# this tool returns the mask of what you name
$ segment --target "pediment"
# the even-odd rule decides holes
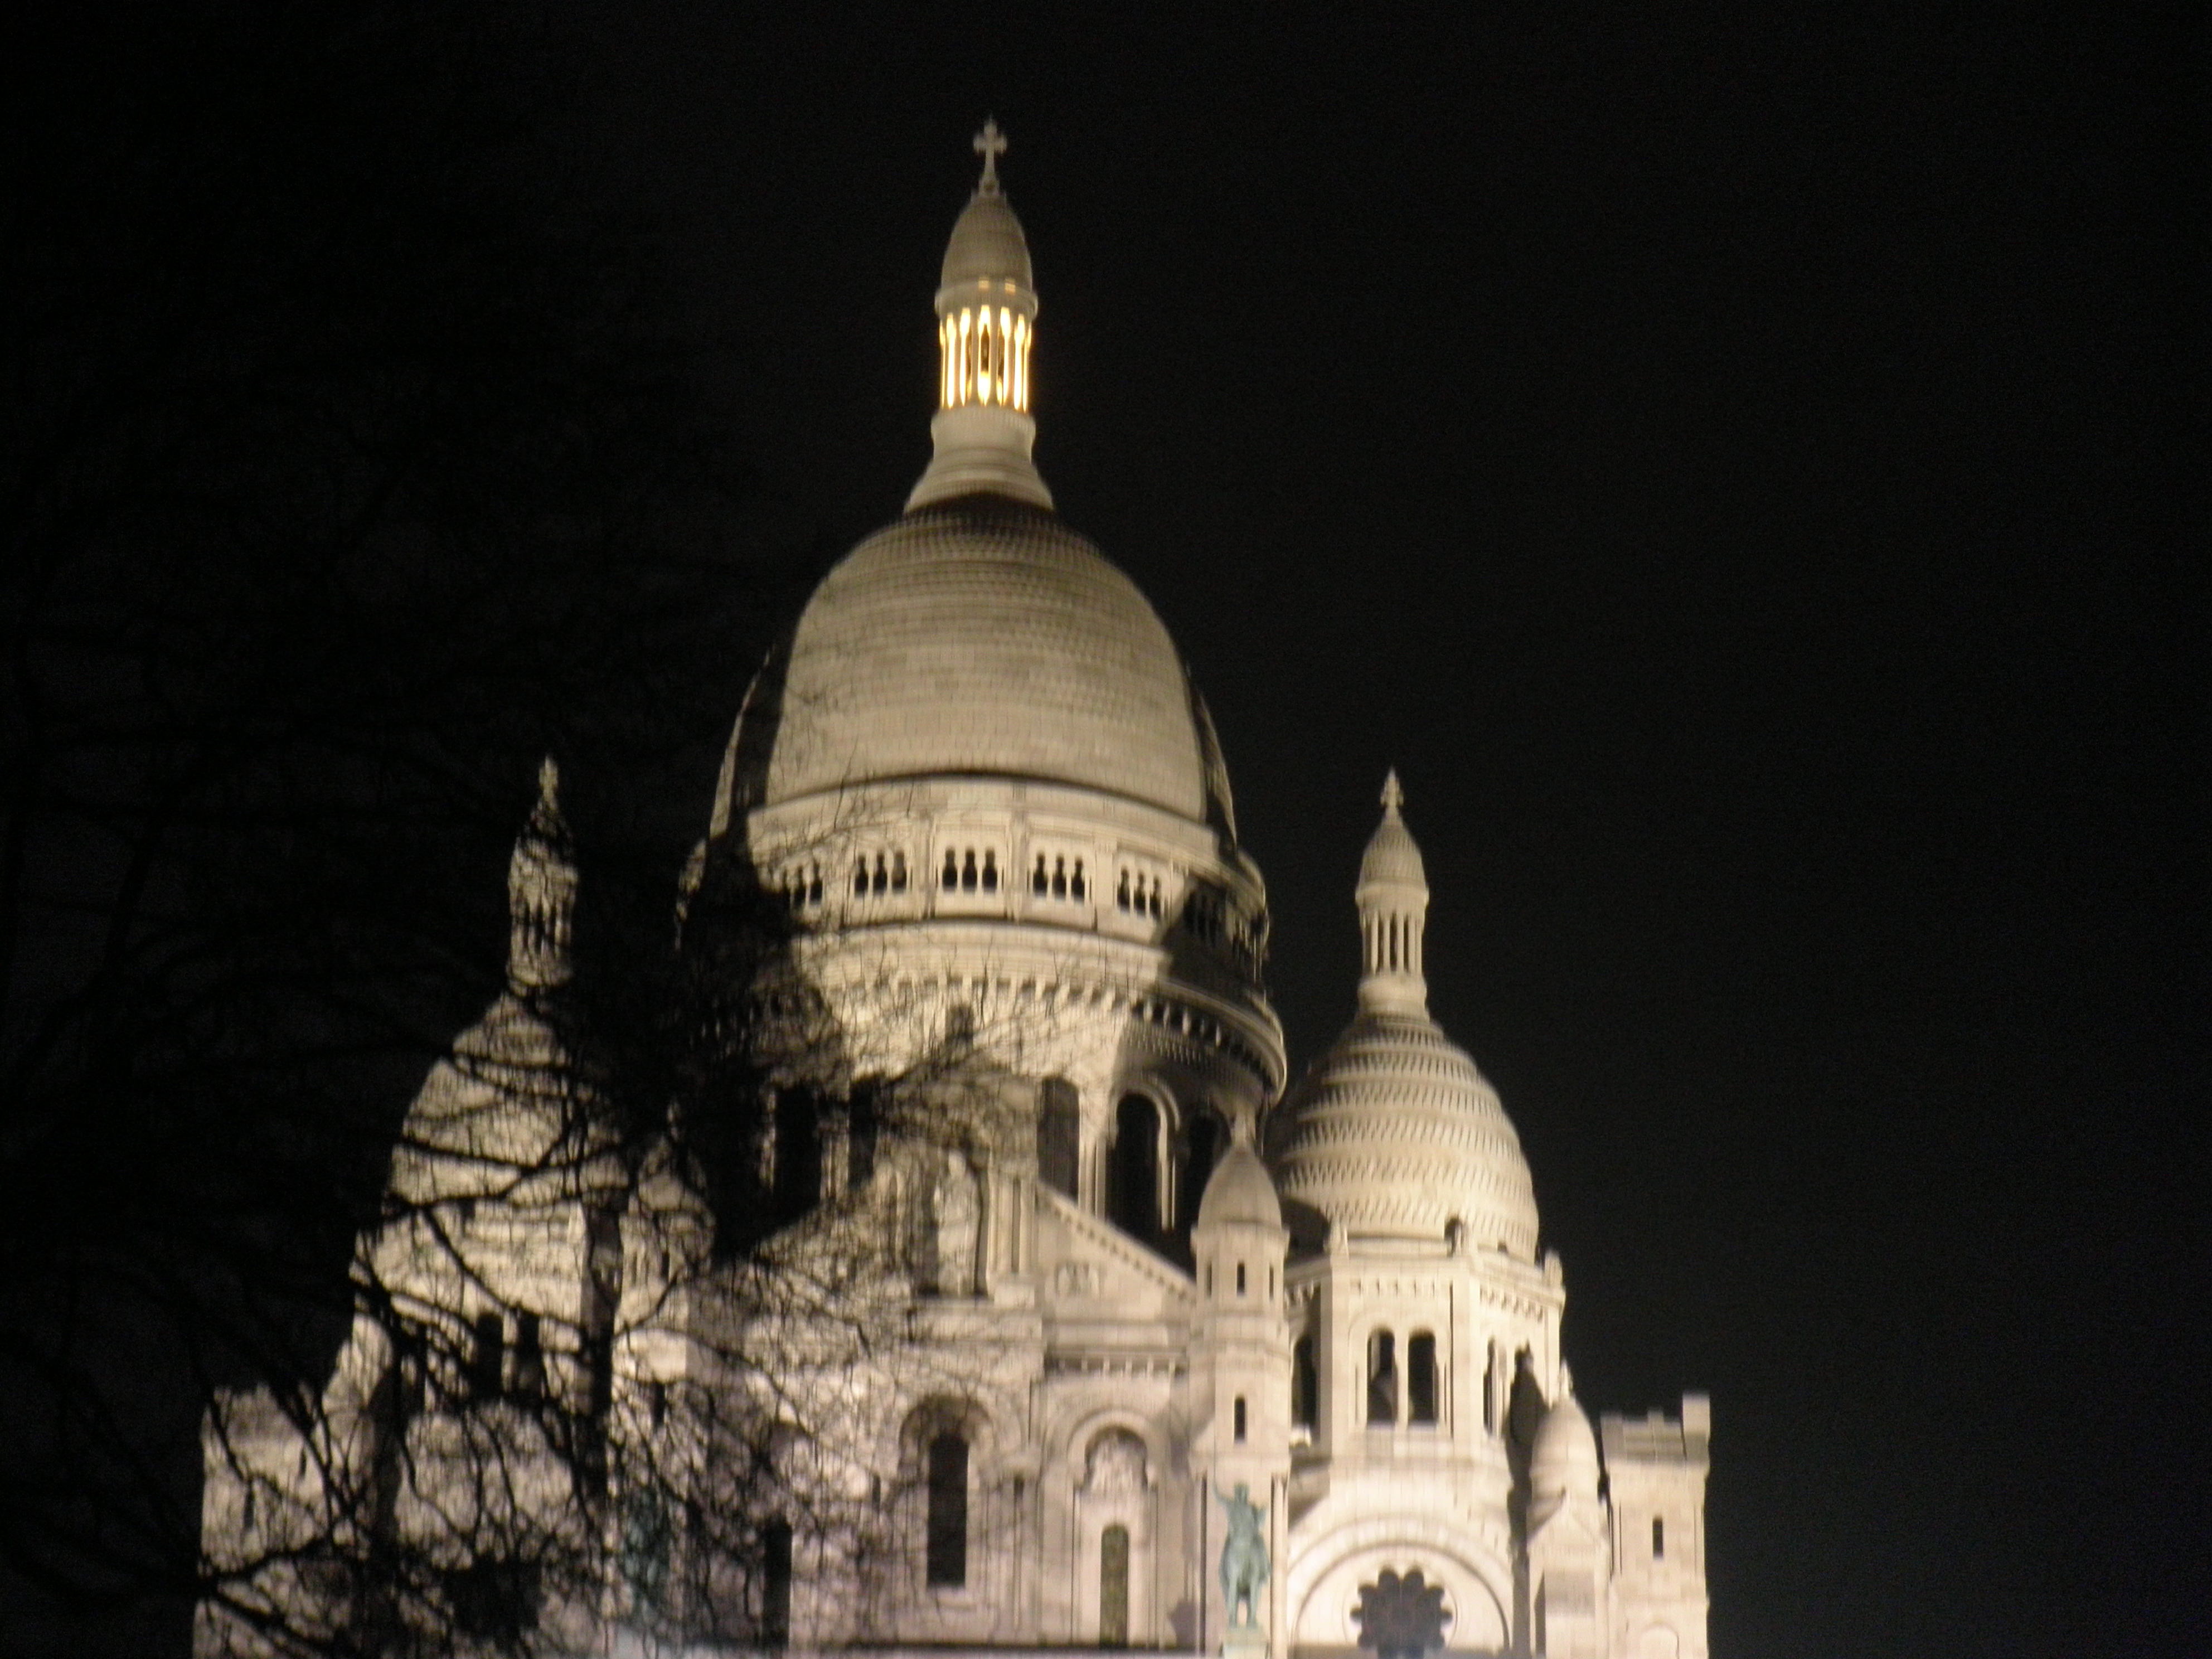
[[[1042,1300],[1055,1311],[1078,1317],[1137,1318],[1188,1316],[1195,1304],[1196,1285],[1182,1269],[1102,1218],[1091,1215],[1059,1192],[1040,1186],[1037,1189],[1037,1266]]]

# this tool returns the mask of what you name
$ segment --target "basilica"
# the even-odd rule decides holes
[[[931,460],[898,516],[832,567],[753,679],[677,902],[677,944],[708,1059],[646,1137],[604,1109],[604,1066],[570,1013],[579,866],[550,762],[512,864],[508,985],[424,1084],[392,1156],[384,1220],[359,1243],[355,1325],[320,1395],[222,1391],[206,1418],[201,1656],[320,1651],[715,1655],[769,1649],[1157,1649],[1284,1659],[1512,1655],[1705,1659],[1708,1401],[1591,1423],[1563,1358],[1564,1271],[1542,1241],[1530,1170],[1497,1092],[1429,1013],[1423,953],[1429,877],[1395,775],[1351,886],[1343,1032],[1294,1077],[1263,986],[1268,911],[1207,709],[1160,618],[1127,575],[1057,514],[1032,457],[1031,365],[1040,307],[1026,239],[997,177],[1002,138],[986,127],[981,177],[953,228],[934,295],[939,360]]]

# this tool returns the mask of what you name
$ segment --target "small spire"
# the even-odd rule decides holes
[[[520,991],[543,990],[567,982],[572,972],[569,948],[577,882],[573,840],[558,803],[559,773],[556,763],[549,755],[538,769],[538,796],[513,851],[509,873],[510,928],[509,981]]]
[[[1389,817],[1397,817],[1404,799],[1404,793],[1395,770],[1394,767],[1388,771],[1380,801]]]
[[[1008,149],[1007,141],[997,125],[994,118],[988,118],[983,128],[975,137],[972,142],[974,149],[983,156],[983,170],[978,186],[980,192],[996,194],[1000,187],[996,170],[996,159]]]

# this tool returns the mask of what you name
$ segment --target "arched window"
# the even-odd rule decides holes
[[[943,1431],[933,1436],[927,1448],[927,1494],[926,1581],[931,1586],[957,1587],[967,1583],[969,1444],[958,1431]]]
[[[787,1647],[789,1638],[791,1589],[793,1572],[793,1533],[791,1526],[781,1518],[769,1520],[762,1528],[763,1585],[760,1634],[763,1644],[774,1650]]]
[[[1159,1226],[1158,1179],[1159,1113],[1157,1105],[1146,1096],[1132,1094],[1122,1098],[1116,1112],[1116,1131],[1109,1169],[1108,1218],[1133,1236],[1149,1243],[1156,1237]]]
[[[1314,1338],[1310,1334],[1298,1336],[1293,1348],[1291,1414],[1293,1424],[1310,1431],[1317,1425],[1317,1382]]]
[[[1438,1383],[1436,1358],[1436,1340],[1431,1333],[1419,1332],[1410,1337],[1407,1350],[1408,1419],[1415,1425],[1435,1425],[1438,1419]]]
[[[1062,1077],[1048,1078],[1041,1086],[1037,1148],[1040,1179],[1071,1199],[1077,1194],[1080,1146],[1080,1100],[1074,1085]]]
[[[1211,1110],[1200,1109],[1191,1113],[1185,1135],[1185,1157],[1176,1207],[1177,1228],[1186,1231],[1193,1224],[1207,1182],[1228,1141],[1227,1130],[1219,1117]]]
[[[1397,1397],[1398,1387],[1395,1336],[1388,1330],[1377,1330],[1370,1334],[1368,1346],[1368,1395],[1367,1420],[1370,1425],[1394,1426],[1397,1419]]]

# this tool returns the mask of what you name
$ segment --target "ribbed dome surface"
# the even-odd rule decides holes
[[[1531,1176],[1515,1132],[1495,1093],[1468,1056],[1425,1014],[1369,1011],[1359,1014],[1285,1101],[1273,1159],[1282,1197],[1308,1204],[1353,1235],[1439,1238],[1455,1217],[1465,1222],[1475,1249],[1504,1247],[1522,1260],[1534,1259],[1539,1229]]]
[[[865,540],[823,580],[793,636],[766,793],[769,803],[869,781],[944,775],[1008,775],[1088,787],[1145,801],[1201,822],[1207,817],[1206,770],[1186,676],[1167,630],[1129,578],[1049,513],[980,495],[915,511]]]
[[[1012,279],[1024,289],[1034,289],[1031,263],[1024,232],[1006,197],[995,190],[983,190],[975,194],[957,222],[945,252],[939,285]]]
[[[1362,860],[1359,874],[1360,884],[1389,884],[1410,886],[1426,886],[1422,854],[1407,827],[1394,813],[1380,824],[1370,842]]]

